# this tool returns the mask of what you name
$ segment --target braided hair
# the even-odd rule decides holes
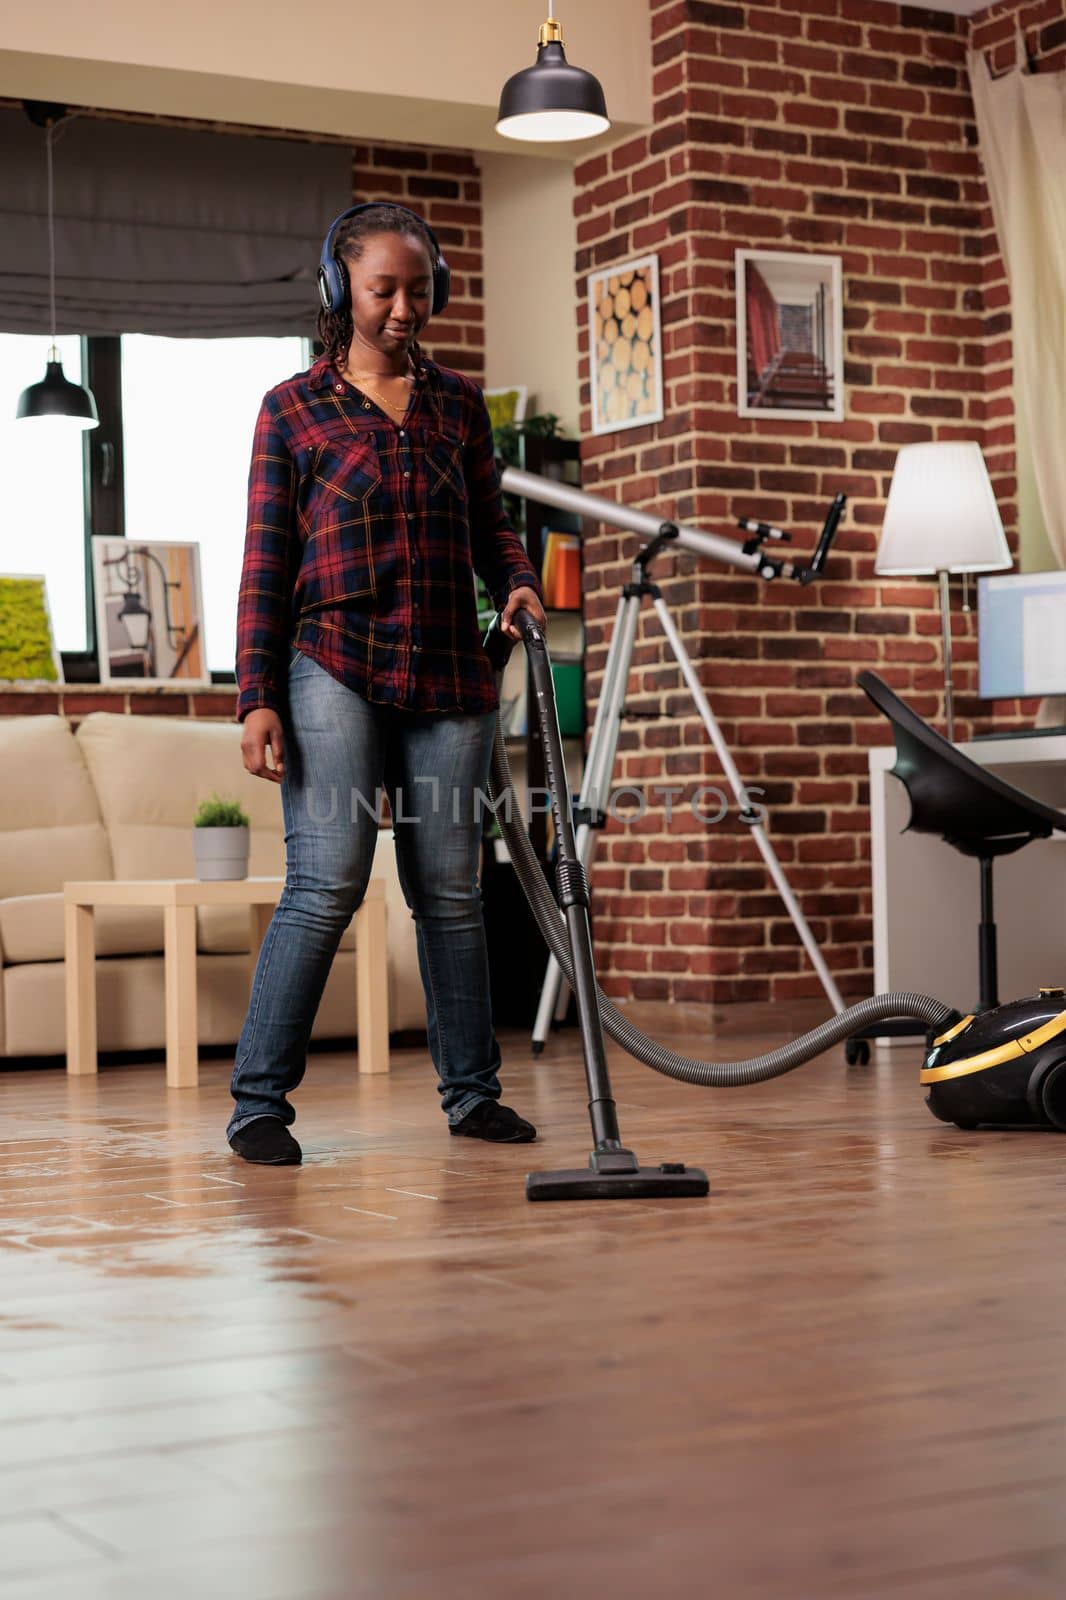
[[[415,238],[424,244],[432,264],[437,256],[431,237],[419,218],[403,208],[382,202],[358,213],[340,225],[334,241],[334,254],[347,276],[346,263],[360,259],[366,242],[370,237],[385,233]],[[347,305],[338,313],[319,309],[317,324],[317,338],[325,353],[335,365],[346,357],[354,332],[350,293]],[[416,365],[423,359],[423,352],[417,341],[412,341],[410,349]]]

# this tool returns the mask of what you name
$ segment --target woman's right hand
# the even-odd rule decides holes
[[[241,751],[244,767],[251,774],[279,784],[284,774],[284,745],[281,719],[276,711],[264,707],[249,712],[242,725]],[[267,765],[266,756],[268,745],[273,759],[273,766]]]

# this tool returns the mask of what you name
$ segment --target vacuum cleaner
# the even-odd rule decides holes
[[[832,1016],[813,1030],[763,1055],[739,1061],[706,1061],[677,1055],[640,1033],[599,989],[593,966],[588,878],[577,852],[550,659],[544,633],[530,612],[520,608],[513,617],[527,651],[556,838],[556,886],[553,894],[521,820],[513,814],[513,787],[502,730],[497,720],[488,794],[522,887],[546,942],[574,993],[585,1069],[593,1144],[587,1167],[528,1173],[525,1190],[529,1201],[706,1197],[710,1186],[705,1171],[674,1161],[646,1167],[622,1141],[606,1060],[604,1031],[639,1061],[682,1082],[718,1087],[750,1085],[784,1075],[872,1023],[911,1018],[926,1026],[927,1054],[921,1073],[933,1115],[967,1129],[986,1124],[1066,1129],[1066,988],[1053,988],[980,1014],[965,1015],[932,996],[903,992],[874,996]],[[515,642],[502,632],[498,612],[483,640],[499,682]]]
[[[920,1082],[928,1087],[927,1105],[937,1118],[968,1130],[983,1124],[1037,1126],[1066,1132],[1066,987],[1042,987],[1037,996],[1000,1005],[983,1013],[960,1018],[936,1037],[921,1069]]]

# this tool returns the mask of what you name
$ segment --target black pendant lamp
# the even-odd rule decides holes
[[[72,382],[65,377],[56,342],[53,142],[56,125],[64,119],[61,108],[45,107],[43,118],[35,114],[40,108],[26,106],[32,120],[43,121],[46,128],[47,186],[51,344],[46,361],[46,373],[42,380],[27,387],[20,396],[16,412],[16,420],[60,418],[70,422],[76,429],[87,430],[96,427],[99,421],[95,400],[91,391]]]
[[[593,137],[610,128],[603,90],[598,80],[590,73],[569,64],[566,59],[560,23],[550,15],[540,29],[536,64],[515,74],[505,83],[500,100],[496,131],[505,137],[530,142],[561,142]]]

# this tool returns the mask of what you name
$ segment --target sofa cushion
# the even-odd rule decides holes
[[[82,721],[75,737],[93,781],[111,845],[115,878],[194,877],[192,821],[200,801],[214,792],[240,801],[250,821],[249,875],[285,877],[284,827],[279,786],[247,774],[241,761],[239,725],[198,722],[182,718],[92,713]],[[209,907],[198,910],[198,949],[212,953],[237,953],[249,950],[249,914],[241,908]],[[382,829],[374,875],[396,876],[391,834]],[[354,949],[354,927],[350,924],[341,938],[341,950]]]
[[[0,901],[0,939],[5,963],[9,965],[38,961],[62,960],[64,953],[64,898],[61,892],[41,895],[13,897]],[[96,908],[94,920],[97,954],[107,956],[162,952],[163,947],[163,914],[161,909],[146,907],[105,907]]]
[[[285,864],[280,787],[245,772],[240,753],[241,728],[235,723],[211,723],[173,716],[159,717],[92,713],[82,721],[75,736],[92,779],[110,844],[115,878],[190,877],[195,875],[192,838],[194,816],[201,800],[214,793],[240,802],[250,819],[250,874],[254,876],[284,876]]]
[[[113,870],[107,835],[89,772],[66,718],[55,716],[15,716],[0,719],[0,867],[0,899],[57,892],[68,879],[111,879]]]

